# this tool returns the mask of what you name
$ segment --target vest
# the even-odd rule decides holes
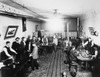
[[[13,55],[13,54],[10,49],[10,47],[5,46],[5,47],[7,50],[8,54]]]
[[[5,46],[4,48],[6,48],[9,55],[14,56],[15,56],[15,53],[10,50],[10,47]],[[8,58],[9,58],[3,50],[2,59],[4,60]]]
[[[1,60],[5,60],[9,58],[4,51],[2,52],[1,53]],[[11,52],[9,47],[5,46],[4,48],[6,48],[9,55],[10,53]]]

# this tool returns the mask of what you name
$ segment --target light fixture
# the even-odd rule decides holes
[[[58,9],[54,9],[54,13],[53,14],[47,21],[46,27],[48,31],[55,33],[60,33],[64,31],[64,21],[61,16],[60,14],[59,16]]]
[[[54,9],[54,14],[58,15],[57,14],[58,9]]]

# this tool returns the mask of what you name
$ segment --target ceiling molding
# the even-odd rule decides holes
[[[36,19],[41,18],[47,18],[43,16],[38,14],[38,13],[35,12],[25,6],[22,5],[12,0],[0,0],[0,2],[1,2],[7,5],[15,8],[20,10],[29,14],[30,17],[31,15],[31,18],[38,18]]]

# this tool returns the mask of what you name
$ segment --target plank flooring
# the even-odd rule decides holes
[[[64,72],[68,73],[67,74],[67,77],[71,77],[71,75],[70,75],[68,67],[70,67],[68,65],[64,64],[65,56],[65,54],[61,49],[57,49],[57,51],[52,53],[53,54],[49,55],[48,56],[43,58],[42,61],[41,63],[40,61],[40,66],[39,70],[36,70],[31,72],[28,77],[62,77],[61,73]],[[91,74],[91,72],[82,72],[78,71],[77,74],[77,76],[75,77],[80,77],[81,75],[85,75],[86,77],[90,76],[88,77],[92,77]],[[89,74],[91,75],[88,75]]]
[[[46,77],[60,77],[61,73],[61,51],[59,50],[56,52],[54,52],[54,56],[51,62],[50,68]]]
[[[30,77],[34,75],[34,73],[36,77],[44,77],[42,76],[49,77],[61,77],[61,73],[62,73],[64,69],[67,69],[63,66],[65,65],[66,66],[63,62],[64,62],[64,56],[65,58],[64,53],[63,54],[61,49],[57,49],[57,51],[52,53],[50,56],[49,54],[48,61],[43,63],[43,62],[39,64],[41,65],[39,70],[36,70],[32,72],[29,76]],[[41,70],[40,70],[43,66],[44,65],[47,64],[47,68],[46,70],[44,66],[45,71],[45,75],[39,76],[40,75],[36,76],[37,71],[38,72],[41,72]],[[40,64],[44,63],[43,64],[43,65]]]
[[[57,51],[55,52],[53,52],[44,56],[40,56],[39,61],[40,66],[38,70],[34,70],[34,71],[30,68],[32,67],[28,68],[28,73],[27,71],[23,77],[62,77],[61,73],[66,72],[67,73],[67,77],[71,77],[71,75],[70,75],[68,67],[70,67],[68,65],[64,64],[65,57],[66,55],[61,49],[57,49]],[[85,71],[87,70],[82,71],[78,70],[77,73],[76,77],[100,77],[100,76],[99,72],[100,74],[99,70],[98,73],[96,70],[94,74],[91,73],[93,72],[89,71]],[[77,67],[80,68],[80,67],[81,66]],[[95,76],[92,76],[93,74]],[[0,72],[1,74],[1,70]]]

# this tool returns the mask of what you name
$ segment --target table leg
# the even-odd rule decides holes
[[[88,62],[86,60],[86,71],[88,68]]]

